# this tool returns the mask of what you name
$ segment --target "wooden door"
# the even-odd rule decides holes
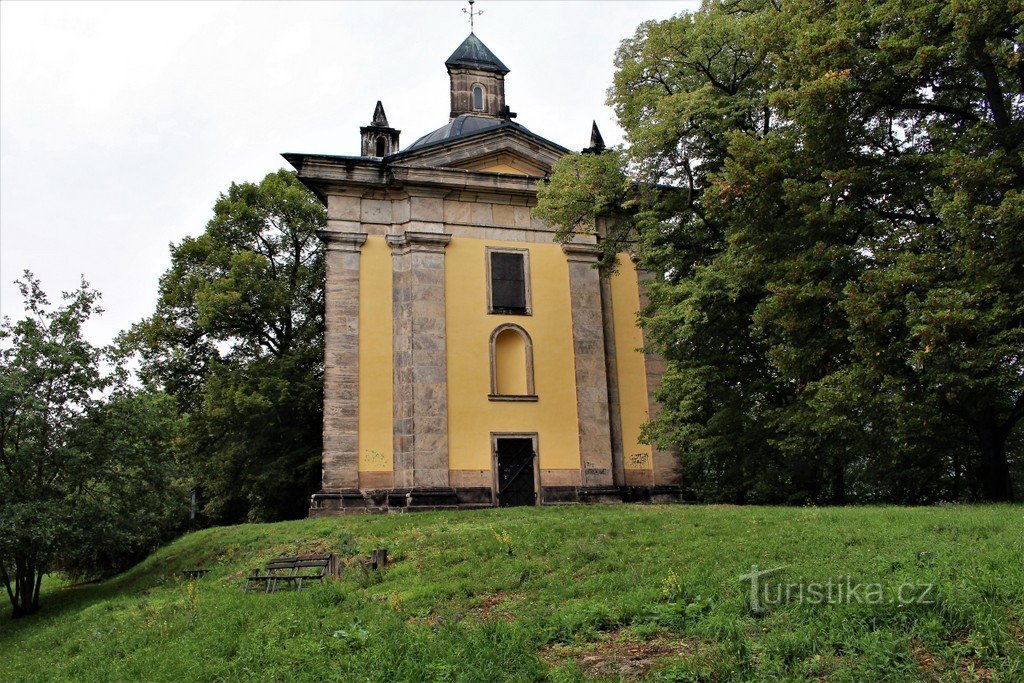
[[[537,498],[535,479],[535,461],[536,455],[533,449],[533,440],[529,438],[505,438],[499,437],[496,441],[497,479],[498,483],[497,506],[502,507],[525,505],[535,505]]]

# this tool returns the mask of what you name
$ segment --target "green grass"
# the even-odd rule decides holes
[[[658,506],[578,506],[340,518],[208,529],[179,539],[122,576],[91,586],[46,585],[43,612],[23,620],[0,619],[0,681],[42,680],[111,681],[301,680],[454,681],[619,679],[641,677],[657,680],[1024,680],[1024,506],[809,508]],[[330,550],[350,558],[379,546],[388,546],[395,561],[384,573],[369,575],[352,568],[342,579],[298,593],[242,594],[243,574],[267,559],[282,552]],[[882,604],[783,602],[753,614],[748,605],[749,585],[736,578],[754,566],[785,568],[773,578],[786,583],[850,580],[884,586]],[[899,604],[895,590],[902,584],[934,584],[930,603]],[[180,570],[208,566],[211,573],[196,583],[181,583]]]

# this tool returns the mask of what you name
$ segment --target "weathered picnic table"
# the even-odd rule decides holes
[[[305,581],[321,581],[327,575],[334,555],[309,555],[307,556],[279,557],[269,561],[263,570],[254,569],[243,587],[243,592],[248,592],[249,588],[262,587],[266,593],[276,592],[280,584],[292,587],[296,590],[301,590]]]

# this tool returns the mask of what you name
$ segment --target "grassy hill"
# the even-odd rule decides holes
[[[579,506],[343,518],[209,529],[185,537],[159,551],[128,573],[101,584],[70,587],[48,584],[41,615],[16,621],[0,617],[0,680],[119,680],[178,681],[234,680],[443,681],[625,679],[702,680],[813,678],[824,680],[1024,680],[1024,508],[1017,506],[905,508],[762,508],[674,506]],[[267,559],[282,553],[330,550],[350,559],[381,545],[389,548],[395,561],[385,572],[370,575],[353,567],[341,579],[298,593],[242,594],[243,575]],[[770,578],[798,588],[769,587],[763,614],[750,610],[750,583],[738,579],[754,566],[782,569]],[[847,581],[881,584],[848,599],[814,603],[811,583],[847,587]],[[208,566],[211,574],[194,583],[180,581],[180,570]],[[902,584],[935,586],[915,589],[898,594]]]

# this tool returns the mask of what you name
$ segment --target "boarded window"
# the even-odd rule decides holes
[[[527,312],[526,286],[525,278],[524,255],[520,253],[492,252],[490,256],[491,282],[491,296],[492,308],[495,312],[523,314]]]
[[[483,100],[484,91],[482,86],[478,85],[474,85],[472,90],[473,102],[473,109],[476,111],[483,111],[484,107]]]

